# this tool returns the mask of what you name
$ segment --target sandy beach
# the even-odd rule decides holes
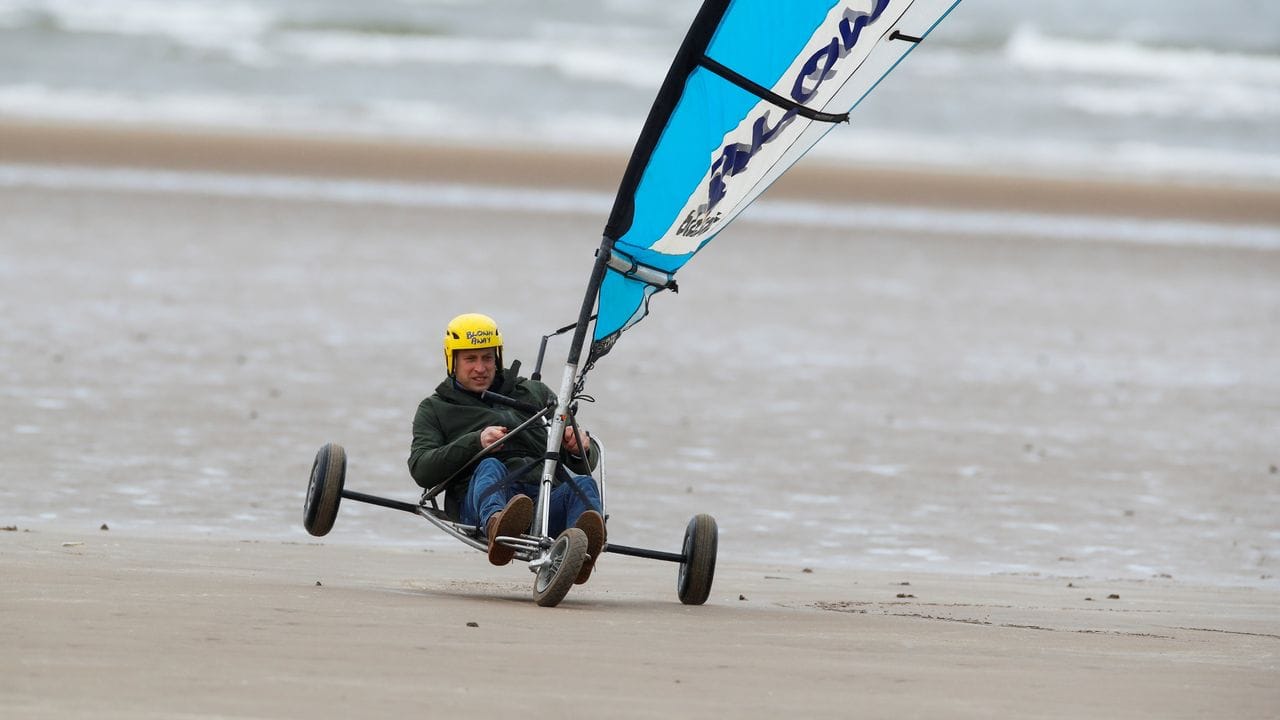
[[[429,715],[529,713],[537,717],[771,717],[796,710],[815,717],[1122,717],[1126,718],[1271,717],[1280,699],[1276,685],[1277,599],[1273,592],[1146,583],[1075,581],[1042,578],[804,572],[803,568],[732,565],[720,568],[712,602],[696,609],[675,602],[670,567],[613,556],[603,576],[550,611],[529,603],[527,573],[486,567],[461,551],[431,552],[264,542],[204,542],[118,537],[114,531],[80,535],[43,531],[0,535],[6,579],[0,597],[6,610],[2,692],[5,707],[17,717],[389,717],[413,710]]]
[[[7,120],[1,125],[5,142],[0,148],[0,161],[136,167],[420,181],[435,180],[521,186],[592,188],[614,192],[627,162],[626,153],[606,154],[560,148],[553,151],[524,147],[457,147],[380,139],[316,136],[269,136],[222,131],[140,129],[126,125],[93,127],[62,123],[38,125]],[[921,170],[838,166],[816,152],[781,178],[769,191],[769,197],[889,203],[909,202],[972,208],[1016,208],[1029,212],[1114,214],[1252,223],[1280,223],[1280,209],[1275,188],[1231,188],[1095,181],[1091,182],[975,173],[959,176]]]
[[[592,211],[510,211],[22,184],[0,187],[0,454],[0,706],[15,718],[273,718],[525,713],[535,717],[814,717],[1273,718],[1280,709],[1277,431],[1280,426],[1280,253],[1260,248],[858,230],[824,231],[745,219],[686,271],[680,296],[655,299],[654,314],[594,371],[588,424],[609,440],[611,539],[670,551],[692,512],[712,512],[721,522],[721,565],[707,606],[680,605],[670,564],[607,555],[596,577],[553,610],[534,607],[524,568],[497,568],[407,516],[348,503],[329,538],[311,539],[301,531],[301,499],[314,448],[339,439],[352,454],[350,487],[412,500],[403,464],[412,409],[439,379],[437,333],[449,316],[483,303],[528,363],[540,334],[573,318],[604,217]],[[0,165],[114,168],[613,192],[625,157],[109,128],[0,124]],[[897,170],[846,171],[814,162],[772,189],[770,197],[841,202],[841,188],[857,187],[857,203],[935,208],[1149,219],[1224,229],[1280,225],[1280,191],[934,175]],[[797,321],[807,328],[799,352],[784,352]]]

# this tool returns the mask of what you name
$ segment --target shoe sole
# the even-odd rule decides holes
[[[532,521],[534,513],[534,503],[528,496],[518,495],[510,501],[504,509],[500,512],[495,535],[513,537],[521,535],[528,529]],[[515,556],[517,549],[495,542],[489,547],[488,556],[490,563],[498,566],[509,564]]]
[[[588,554],[576,579],[574,584],[583,584],[587,582],[593,570],[595,563],[605,544],[606,534],[603,518],[596,511],[586,511],[578,519],[575,526],[583,531],[587,538],[588,544],[587,552]]]

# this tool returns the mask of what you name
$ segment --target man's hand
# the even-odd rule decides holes
[[[479,440],[482,448],[486,448],[506,435],[508,430],[505,426],[488,426],[481,431]]]
[[[562,444],[563,449],[576,456],[582,456],[586,454],[584,449],[590,447],[590,437],[587,431],[580,429],[576,434],[571,426],[564,427],[564,434]]]

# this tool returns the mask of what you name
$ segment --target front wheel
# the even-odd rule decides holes
[[[539,606],[552,607],[558,604],[572,587],[586,558],[588,543],[585,533],[581,529],[574,527],[565,530],[552,545],[548,551],[543,565],[538,569],[534,583],[534,599]]]
[[[304,506],[304,525],[309,533],[315,536],[324,536],[331,530],[338,511],[345,479],[346,463],[346,453],[341,445],[334,443],[327,443],[317,452],[312,468]]]
[[[706,514],[699,514],[691,519],[686,530],[682,552],[684,560],[679,567],[677,587],[679,597],[682,603],[690,605],[702,605],[709,597],[714,575],[718,544],[718,528],[713,517]]]

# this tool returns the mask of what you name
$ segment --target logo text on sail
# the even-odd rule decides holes
[[[677,236],[696,237],[709,232],[721,218],[721,212],[712,214],[716,206],[727,194],[726,180],[745,171],[752,157],[765,145],[775,139],[795,119],[797,112],[793,109],[783,113],[773,125],[769,124],[771,110],[765,110],[751,125],[752,134],[750,143],[730,143],[725,145],[711,167],[707,190],[708,202],[690,211],[676,231]],[[822,83],[836,74],[835,64],[850,53],[858,42],[863,30],[881,16],[891,0],[876,0],[870,13],[845,8],[831,41],[817,50],[803,64],[794,80],[789,95],[795,102],[803,104],[815,95],[818,88]]]

